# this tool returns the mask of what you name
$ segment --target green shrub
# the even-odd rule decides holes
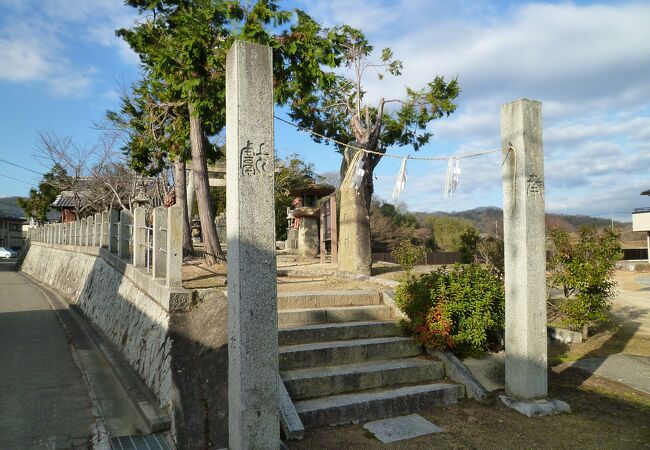
[[[396,303],[410,320],[406,327],[424,344],[433,348],[454,348],[455,352],[461,355],[479,355],[492,345],[491,337],[499,334],[504,328],[505,313],[504,288],[501,278],[489,268],[476,264],[462,266],[457,264],[451,269],[443,267],[417,278],[412,276],[402,280],[396,291]]]
[[[613,280],[615,265],[622,254],[619,241],[619,235],[613,230],[605,229],[600,232],[594,227],[585,226],[580,228],[577,238],[573,238],[565,231],[556,228],[551,231],[552,253],[548,268],[549,284],[563,290],[565,299],[559,307],[566,316],[565,320],[572,329],[581,329],[586,336],[589,325],[606,322],[611,299],[614,295],[616,284]]]
[[[460,255],[460,262],[466,264],[474,262],[476,256],[478,252],[478,247],[481,240],[480,236],[476,229],[472,227],[465,230],[460,236],[460,245],[459,249]]]
[[[424,259],[427,250],[422,246],[416,246],[408,241],[401,241],[393,250],[391,253],[392,255],[401,267],[408,275],[414,267],[415,263]]]

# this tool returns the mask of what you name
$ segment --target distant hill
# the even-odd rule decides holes
[[[490,207],[480,207],[465,211],[446,213],[448,212],[435,212],[431,213],[419,212],[415,212],[414,214],[421,225],[425,224],[427,217],[432,216],[440,216],[447,215],[453,217],[461,218],[469,221],[482,233],[490,235],[495,235],[497,228],[501,234],[503,231],[503,212],[501,208],[489,206]],[[547,229],[554,228],[559,228],[574,233],[583,225],[594,226],[601,228],[611,226],[611,220],[583,215],[571,215],[546,213],[546,223]],[[623,242],[634,241],[640,241],[645,239],[645,234],[631,231],[631,222],[626,222],[614,221],[614,225],[621,231]]]
[[[25,217],[26,215],[21,207],[17,203],[17,199],[20,197],[5,197],[0,199],[0,215],[4,216],[17,217]]]
[[[24,218],[27,216],[21,207],[18,205],[17,200],[20,197],[4,197],[0,199],[0,216],[8,216],[13,217]],[[52,221],[58,221],[60,217],[60,213],[52,209],[48,214],[48,219]]]

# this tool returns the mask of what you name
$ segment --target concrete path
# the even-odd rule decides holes
[[[148,428],[92,338],[87,335],[63,300],[47,290],[43,291],[26,277],[16,272],[0,272],[0,449],[108,448],[108,437],[149,433]]]
[[[0,272],[0,396],[0,448],[14,449],[86,447],[92,438],[95,426],[91,400],[80,371],[73,358],[69,341],[58,320],[57,316],[39,290],[15,272]]]
[[[589,357],[573,362],[571,366],[584,370],[590,373],[617,381],[644,392],[650,394],[650,357],[645,356],[622,354],[617,354],[606,357]]]

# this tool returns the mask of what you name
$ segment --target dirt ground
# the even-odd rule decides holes
[[[620,286],[612,308],[613,324],[600,330],[585,343],[571,345],[552,343],[549,348],[549,396],[568,402],[573,410],[573,414],[538,418],[528,418],[506,407],[497,400],[486,407],[466,398],[457,404],[421,412],[422,416],[444,429],[443,433],[390,444],[383,444],[362,428],[362,424],[327,427],[309,430],[304,441],[290,443],[291,449],[379,449],[384,448],[407,449],[594,449],[650,449],[650,396],[620,383],[570,368],[566,362],[586,357],[625,353],[650,356],[650,335],[646,334],[643,326],[650,317],[650,287],[636,281],[637,277],[645,275],[637,272],[618,271],[615,277]],[[389,265],[383,273],[394,280],[400,273]]]
[[[497,400],[491,405],[479,405],[474,400],[465,399],[457,404],[431,409],[419,414],[444,429],[442,433],[390,444],[383,444],[359,425],[348,425],[307,430],[305,440],[290,443],[291,449],[433,449],[645,449],[650,448],[650,396],[639,393],[621,384],[593,376],[587,379],[581,371],[559,367],[549,372],[549,382],[550,396],[568,402],[574,410],[572,414],[534,418],[528,418],[506,407]]]

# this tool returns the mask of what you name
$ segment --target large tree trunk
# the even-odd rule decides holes
[[[187,213],[186,188],[186,165],[184,160],[179,155],[175,162],[175,190],[176,204],[182,208],[183,212],[183,256],[189,255],[193,250],[191,235],[191,231],[189,221],[189,217]]]
[[[187,185],[187,209],[188,215],[191,221],[193,210],[194,212],[194,207],[196,200],[196,193],[194,179],[194,172],[190,169],[188,174]]]
[[[205,248],[205,259],[207,264],[215,264],[218,260],[225,261],[225,256],[221,248],[215,225],[214,216],[214,212],[211,204],[208,178],[206,152],[203,125],[200,117],[194,114],[194,108],[191,103],[188,106],[189,111],[190,129],[190,138],[192,158],[192,165],[197,197],[198,207],[203,239]]]
[[[356,168],[353,157],[354,151],[346,150],[341,168],[339,228],[338,270],[359,273],[370,275],[372,260],[369,214],[373,189],[372,176],[372,163],[368,156],[364,157],[364,166],[365,174],[358,188],[354,188],[351,181]]]

